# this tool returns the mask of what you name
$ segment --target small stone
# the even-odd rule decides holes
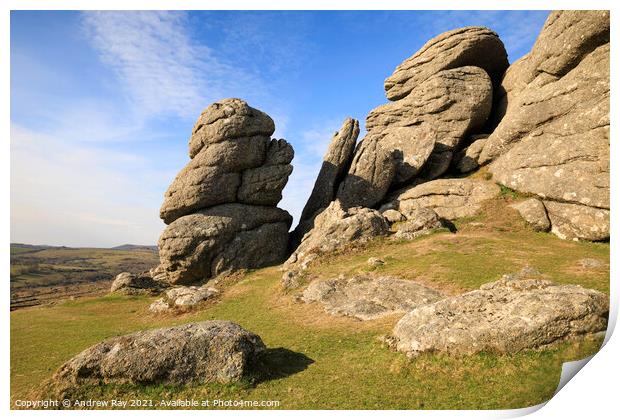
[[[117,275],[111,286],[110,292],[130,295],[149,294],[156,294],[162,291],[167,285],[154,279],[147,273],[143,273],[136,275],[128,272],[124,272]]]
[[[434,229],[438,229],[443,227],[441,220],[435,211],[429,208],[420,208],[416,209],[413,209],[408,215],[407,221],[397,224],[398,228],[393,238],[411,240],[422,235],[430,233]]]
[[[393,223],[400,222],[406,220],[406,218],[403,214],[396,210],[392,209],[387,209],[389,210],[386,210],[381,213],[389,223]]]
[[[545,207],[541,201],[534,198],[533,198],[514,204],[510,206],[518,211],[522,218],[537,231],[546,232],[550,230],[551,226]]]
[[[367,260],[367,264],[372,267],[376,267],[380,266],[385,265],[385,261],[379,258],[375,257],[371,257]]]
[[[580,260],[579,259],[578,263],[582,268],[589,269],[596,269],[601,268],[605,266],[604,262],[600,260],[592,258],[585,258]]]

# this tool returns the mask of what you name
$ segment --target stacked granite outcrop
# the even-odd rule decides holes
[[[321,172],[291,242],[294,251],[284,267],[286,272],[283,278],[286,285],[295,285],[294,279],[317,254],[331,249],[336,242],[339,247],[347,242],[364,240],[389,233],[390,224],[404,222],[409,227],[405,238],[419,235],[410,229],[429,230],[440,226],[439,219],[443,215],[470,215],[479,209],[479,203],[494,196],[499,190],[493,183],[463,179],[454,179],[432,184],[433,180],[445,174],[458,152],[471,142],[472,135],[484,134],[493,107],[494,93],[508,64],[506,51],[497,34],[483,27],[469,27],[448,32],[431,40],[419,51],[400,65],[385,83],[387,98],[392,101],[371,111],[366,120],[366,136],[355,145],[359,123],[349,117],[330,143]],[[417,220],[422,214],[433,223]],[[444,199],[437,199],[439,193]]]
[[[270,139],[276,127],[270,117],[239,99],[226,99],[211,105],[203,111],[193,129],[189,144],[190,162],[181,170],[167,190],[159,215],[167,225],[158,242],[160,263],[154,276],[171,284],[185,284],[203,281],[219,274],[239,269],[257,268],[282,262],[287,256],[288,231],[293,220],[286,211],[276,207],[282,197],[281,193],[292,170],[293,148],[285,140]]]
[[[417,221],[431,209],[443,221],[476,215],[483,202],[500,194],[500,184],[532,198],[513,206],[535,230],[552,232],[563,239],[609,240],[609,11],[558,11],[550,14],[531,52],[510,66],[503,43],[495,32],[483,27],[466,27],[443,33],[427,42],[419,51],[399,65],[385,81],[386,96],[391,102],[373,109],[366,118],[366,135],[356,144],[359,123],[350,117],[333,137],[311,197],[291,240],[292,255],[285,265],[284,284],[295,284],[291,277],[333,243],[328,232],[348,231],[356,234],[336,235],[340,244],[387,234],[391,225],[438,226]],[[373,220],[380,215],[385,218],[389,229],[365,228],[369,223],[360,223],[360,215]],[[484,166],[491,176],[470,176]],[[417,232],[407,232],[406,237],[416,238]],[[381,225],[375,220],[371,226]]]

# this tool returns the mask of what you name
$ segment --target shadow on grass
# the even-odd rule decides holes
[[[272,380],[285,378],[305,370],[311,364],[315,361],[301,353],[280,347],[278,348],[271,348],[264,351],[257,362],[255,369],[255,377],[256,383],[266,382]]]

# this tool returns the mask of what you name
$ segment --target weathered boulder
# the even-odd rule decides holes
[[[465,135],[483,127],[491,111],[493,91],[490,78],[482,68],[472,66],[455,68],[439,72],[433,75],[415,87],[405,99],[383,105],[371,111],[366,120],[366,127],[369,133],[380,133],[388,128],[401,127],[409,127],[426,123],[438,132],[434,136],[439,144],[445,147],[439,151],[456,147],[464,139]]]
[[[399,65],[391,76],[386,79],[385,84],[386,96],[391,100],[397,100],[406,97],[417,86],[421,84],[430,77],[441,71],[466,66],[475,66],[484,69],[491,77],[495,84],[499,82],[508,65],[507,53],[502,42],[495,32],[483,27],[465,27],[443,33],[427,42],[419,51]]]
[[[318,212],[324,209],[334,200],[339,183],[344,177],[349,169],[355,148],[360,129],[358,120],[347,118],[340,129],[333,136],[323,159],[323,162],[310,196],[307,201],[301,214],[299,223],[292,235],[293,248],[297,246],[302,238],[314,225],[314,219]]]
[[[435,229],[438,229],[443,227],[441,220],[437,213],[433,209],[421,207],[423,208],[417,208],[408,213],[407,220],[397,225],[397,229],[392,238],[411,240],[423,235],[430,233]]]
[[[579,64],[583,58],[597,47],[609,42],[610,21],[609,11],[601,10],[566,10],[551,12],[531,51],[509,67],[502,81],[498,96],[503,98],[499,101],[498,120],[502,117],[515,98],[524,90],[529,87],[538,88],[558,80]]]
[[[284,273],[283,280],[285,287],[296,287],[298,278],[308,267],[309,263],[320,254],[337,250],[352,242],[364,242],[377,236],[387,235],[389,231],[389,225],[383,216],[378,211],[361,207],[343,208],[339,200],[335,200],[322,212],[315,219],[314,228],[304,236],[299,246],[291,255],[283,266]]]
[[[204,286],[200,287],[192,286],[182,286],[171,288],[167,290],[163,297],[157,300],[150,305],[149,310],[155,313],[163,313],[177,311],[185,311],[190,310],[203,303],[219,295],[219,291],[215,288]]]
[[[248,105],[245,101],[235,98],[221,100],[209,106],[202,112],[193,129],[189,144],[189,152],[190,158],[194,158],[202,149],[206,145],[214,144],[225,140],[258,136],[271,136],[275,130],[275,125],[272,119],[266,114]]]
[[[401,213],[397,210],[392,209],[388,209],[381,212],[381,213],[386,220],[390,223],[394,223],[404,221],[406,220],[406,217]]]
[[[516,190],[537,195],[543,198],[605,208],[609,207],[609,44],[597,48],[576,67],[558,81],[540,88],[526,90],[518,97],[518,102],[505,117],[486,143],[481,158],[486,160],[498,151],[503,151],[502,155],[491,164],[489,169],[495,180]]]
[[[551,225],[545,206],[540,200],[533,198],[511,205],[511,207],[518,211],[522,218],[537,231],[547,232],[551,229]]]
[[[604,241],[610,238],[610,210],[576,204],[553,202],[555,201],[543,201],[551,224],[551,232],[562,239],[575,240]]]
[[[540,348],[564,339],[602,332],[606,330],[610,299],[603,293],[574,285],[558,285],[526,272],[516,275],[507,275],[495,282],[483,285],[480,289],[415,308],[399,321],[388,339],[388,343],[397,350],[414,356],[427,352],[439,352],[460,355],[485,351],[508,353]]]
[[[130,295],[149,294],[157,294],[163,290],[166,286],[166,285],[154,279],[147,273],[143,273],[136,275],[128,272],[124,272],[117,275],[111,286],[110,292]]]
[[[302,293],[301,300],[306,303],[317,302],[322,305],[327,313],[334,315],[341,315],[353,317],[363,320],[370,320],[397,313],[407,312],[421,305],[437,301],[443,297],[441,293],[413,281],[386,276],[376,277],[365,275],[357,275],[350,278],[341,277],[334,279],[312,281]]]
[[[265,347],[260,337],[229,321],[204,321],[179,326],[143,331],[106,340],[85,350],[64,364],[54,375],[51,382],[59,392],[70,392],[83,385],[103,383],[118,383],[151,384],[168,383],[175,384],[221,382],[226,383],[240,380],[250,372],[251,366]]]
[[[429,208],[435,211],[440,218],[450,220],[472,216],[478,213],[483,202],[497,196],[500,190],[498,186],[491,182],[464,178],[456,179],[439,179],[431,181],[403,190],[396,194],[394,198],[382,206],[380,210],[396,209],[408,219],[415,216],[415,212],[422,208]]]
[[[345,208],[361,206],[371,208],[383,199],[395,175],[397,162],[392,151],[383,148],[379,138],[375,136],[366,136],[357,147],[349,171],[339,187],[336,197]]]
[[[160,268],[165,274],[168,282],[172,284],[197,282],[231,270],[257,268],[282,262],[286,258],[287,252],[288,230],[292,222],[291,216],[285,211],[275,207],[263,207],[234,203],[216,206],[177,219],[164,230],[158,242],[160,253]]]

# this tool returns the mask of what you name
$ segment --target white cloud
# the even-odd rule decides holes
[[[137,114],[146,117],[172,113],[180,117],[195,118],[208,103],[224,97],[237,86],[250,86],[254,81],[245,74],[216,58],[212,49],[195,41],[188,30],[187,16],[185,12],[147,11],[103,11],[83,13],[83,22],[85,30],[93,46],[99,53],[103,62],[110,66],[115,71]]]

